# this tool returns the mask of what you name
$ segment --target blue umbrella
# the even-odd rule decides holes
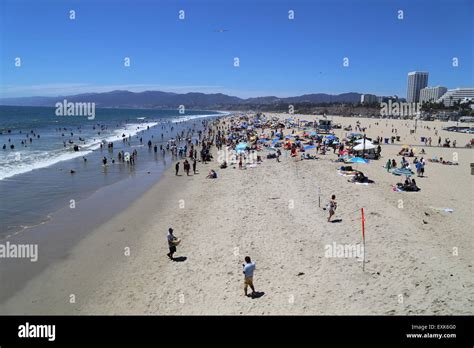
[[[236,151],[238,152],[242,152],[246,149],[247,145],[247,143],[239,143],[236,147]]]
[[[350,158],[347,162],[352,163],[361,163],[368,164],[369,162],[369,161],[363,158],[359,157],[354,157]]]
[[[329,135],[328,135],[325,137],[329,140],[335,139],[337,137],[331,134]]]

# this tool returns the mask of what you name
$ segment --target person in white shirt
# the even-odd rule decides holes
[[[255,262],[251,262],[251,258],[248,256],[246,256],[245,259],[246,264],[243,264],[244,284],[244,288],[245,296],[248,296],[247,290],[249,285],[252,290],[252,292],[251,296],[253,297],[255,294],[255,289],[253,283],[253,274],[256,268],[256,266]]]

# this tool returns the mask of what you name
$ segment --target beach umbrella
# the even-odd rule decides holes
[[[358,139],[353,142],[355,143],[363,143],[364,141],[364,139],[362,138],[360,139]],[[368,139],[365,140],[366,142],[367,143],[372,141]]]
[[[236,151],[239,152],[243,152],[247,147],[247,143],[239,143],[236,147]]]
[[[366,141],[365,145],[365,147],[363,143],[357,145],[353,147],[353,150],[358,151],[363,151],[364,149],[366,150],[375,149],[376,147],[375,145],[370,142]]]
[[[326,138],[329,140],[335,139],[337,137],[335,135],[329,134],[331,135],[327,135]]]
[[[368,164],[369,162],[369,161],[363,158],[359,157],[354,157],[350,158],[347,162],[352,163],[359,163]]]

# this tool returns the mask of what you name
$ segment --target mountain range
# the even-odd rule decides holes
[[[360,102],[361,93],[346,93],[335,95],[320,93],[281,98],[274,96],[257,97],[244,99],[219,93],[213,94],[198,93],[196,92],[181,94],[169,92],[155,91],[133,92],[122,90],[111,91],[111,92],[79,94],[75,95],[51,97],[43,97],[39,96],[31,97],[5,98],[0,98],[0,105],[31,106],[54,106],[57,102],[61,102],[65,99],[69,102],[94,102],[98,108],[158,108],[156,109],[177,108],[183,104],[186,108],[195,109],[199,108],[216,109],[238,107],[281,104],[289,104],[308,103],[312,104],[333,103],[356,103]]]

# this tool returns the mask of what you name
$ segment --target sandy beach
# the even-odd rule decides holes
[[[100,226],[75,246],[68,256],[48,268],[0,306],[0,312],[7,314],[145,314],[172,315],[206,314],[297,315],[370,315],[423,314],[454,315],[474,313],[473,226],[473,178],[470,165],[474,160],[474,150],[463,147],[473,136],[440,130],[449,123],[435,122],[419,122],[416,134],[410,134],[414,121],[344,118],[333,116],[332,122],[355,126],[357,119],[371,138],[392,136],[392,124],[402,141],[393,144],[382,144],[382,159],[354,165],[376,183],[369,185],[356,185],[337,173],[336,154],[318,155],[318,160],[302,160],[290,157],[285,150],[279,162],[266,158],[267,150],[259,152],[264,162],[240,170],[236,164],[220,170],[214,146],[214,161],[206,164],[198,163],[198,175],[176,176],[173,168],[168,169],[161,180],[122,212]],[[459,166],[427,162],[424,178],[416,178],[420,192],[394,192],[391,187],[402,180],[383,169],[388,158],[401,162],[397,154],[403,144],[412,145],[416,153],[425,148],[425,160],[435,156],[451,160],[457,155]],[[361,245],[361,207],[365,213],[365,272],[360,257],[326,257],[325,246],[336,244]],[[262,296],[256,298],[244,297],[242,263],[248,254],[257,264],[253,283]],[[170,226],[182,241],[173,261],[167,258],[166,234]],[[327,223],[328,213],[322,209],[333,194],[337,197],[336,223]],[[434,126],[442,138],[456,139],[458,148],[437,147]],[[422,146],[421,136],[433,137],[433,146]],[[210,169],[216,170],[218,178],[213,180],[205,178]],[[299,119],[312,120],[317,116],[297,115]],[[342,138],[347,131],[336,129],[334,134]],[[266,114],[284,119],[290,115]],[[318,191],[322,203],[318,207]]]

